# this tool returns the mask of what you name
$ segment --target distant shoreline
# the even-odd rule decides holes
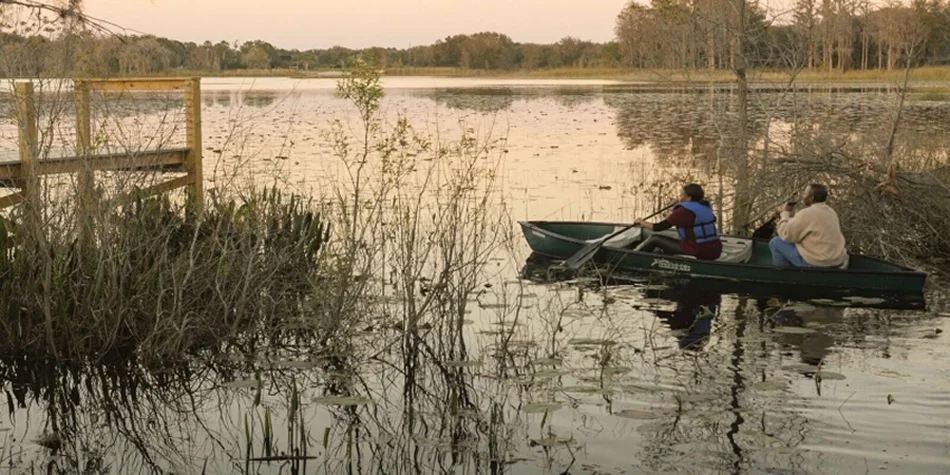
[[[733,72],[726,70],[674,70],[599,68],[567,68],[507,71],[503,70],[476,70],[457,68],[390,67],[384,69],[384,76],[424,76],[464,78],[511,79],[596,79],[677,85],[719,83],[735,83]],[[223,71],[198,71],[170,70],[148,76],[162,77],[183,76],[222,77],[284,77],[298,79],[334,79],[346,76],[346,72],[342,70],[246,69]],[[904,73],[902,69],[889,70],[854,70],[843,73],[812,70],[802,71],[796,78],[797,83],[902,83]],[[915,83],[945,83],[938,86],[950,86],[950,66],[932,66],[914,69],[911,74],[911,81]],[[791,76],[784,71],[753,70],[748,73],[751,82],[788,82]]]
[[[598,80],[618,82],[617,87],[633,86],[654,89],[704,88],[709,86],[728,87],[736,83],[732,71],[724,70],[669,71],[651,69],[579,68],[544,69],[511,71],[452,68],[385,68],[383,77],[437,77],[457,79],[512,80]],[[795,79],[795,85],[800,88],[823,87],[861,88],[866,87],[899,87],[904,81],[904,71],[896,69],[889,71],[874,70],[826,73],[822,71],[803,71]],[[115,79],[190,77],[217,78],[272,78],[309,79],[338,79],[346,76],[346,70],[236,69],[224,71],[199,71],[172,69],[153,74],[111,77]],[[927,66],[911,71],[911,89],[915,93],[913,99],[950,101],[950,66]],[[791,77],[784,71],[753,70],[748,73],[750,85],[760,89],[786,89]],[[33,78],[0,78],[0,81],[15,79],[29,80]],[[88,78],[84,76],[71,79]]]

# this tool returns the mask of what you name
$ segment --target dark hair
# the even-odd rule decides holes
[[[700,185],[696,184],[688,184],[683,187],[683,191],[686,196],[690,197],[691,201],[701,204],[708,207],[712,207],[709,201],[705,199],[705,194],[703,189]]]
[[[828,189],[825,185],[821,184],[810,184],[808,188],[808,195],[812,198],[814,202],[818,203],[822,203],[826,201],[828,197]]]

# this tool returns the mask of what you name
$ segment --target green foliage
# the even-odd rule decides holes
[[[10,236],[10,221],[0,222],[0,244],[15,243],[0,258],[0,353],[66,357],[113,352],[134,352],[147,356],[176,355],[206,348],[255,328],[274,332],[279,323],[306,317],[316,302],[329,229],[311,200],[273,190],[262,190],[239,199],[211,199],[202,214],[166,196],[138,199],[116,210],[94,215],[92,225],[93,243],[85,245],[76,240],[72,229],[29,226],[29,210],[19,210],[15,235]]]
[[[379,109],[384,93],[381,81],[381,72],[371,61],[362,56],[357,56],[349,61],[350,75],[337,83],[337,92],[340,97],[353,103],[358,110],[364,123],[369,122],[376,114]]]

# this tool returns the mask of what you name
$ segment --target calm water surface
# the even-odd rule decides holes
[[[940,294],[931,298],[927,309],[902,310],[845,306],[848,302],[786,302],[732,290],[712,292],[700,285],[648,282],[598,287],[584,282],[551,280],[519,239],[493,258],[479,294],[471,297],[460,334],[450,322],[433,322],[418,347],[409,347],[400,331],[371,325],[344,355],[305,342],[278,350],[243,344],[222,348],[222,354],[167,367],[109,366],[87,363],[66,367],[34,361],[0,362],[0,379],[9,407],[0,416],[0,467],[11,473],[33,473],[53,467],[83,467],[90,473],[508,473],[512,474],[703,473],[950,473],[950,315]],[[706,178],[715,168],[718,138],[732,99],[728,91],[673,93],[639,90],[605,81],[512,81],[392,77],[384,106],[388,118],[404,112],[418,128],[451,141],[465,127],[501,139],[501,194],[514,231],[518,219],[590,219],[627,221],[651,208],[665,176]],[[213,79],[203,81],[206,176],[220,180],[219,170],[240,165],[280,179],[284,186],[320,195],[341,173],[321,135],[331,118],[353,118],[347,104],[333,96],[333,80]],[[876,147],[890,123],[895,97],[888,91],[787,94],[763,92],[756,95],[753,136],[768,123],[775,142],[803,122],[834,137]],[[950,102],[911,101],[901,142],[917,160],[945,160],[950,131]],[[152,104],[139,110],[145,118],[103,128],[146,131],[177,120],[178,108]],[[55,452],[35,441],[49,431],[61,434]],[[0,126],[0,146],[12,151],[10,121]],[[356,387],[360,399],[335,399],[343,387]],[[175,126],[167,126],[166,147],[176,144]],[[260,378],[260,387],[243,382]]]

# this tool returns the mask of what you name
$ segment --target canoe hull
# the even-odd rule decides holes
[[[751,282],[781,286],[804,286],[843,290],[878,290],[884,292],[921,293],[927,277],[925,273],[857,254],[850,254],[851,266],[848,270],[786,267],[776,267],[766,264],[770,258],[765,242],[755,242],[757,256],[745,264],[737,264],[700,260],[620,249],[602,247],[593,258],[594,262],[627,272],[644,272],[669,275],[721,279],[733,282]],[[604,236],[622,224],[602,223],[540,222],[521,222],[522,230],[528,244],[535,253],[555,259],[566,259],[581,249],[588,240]]]

